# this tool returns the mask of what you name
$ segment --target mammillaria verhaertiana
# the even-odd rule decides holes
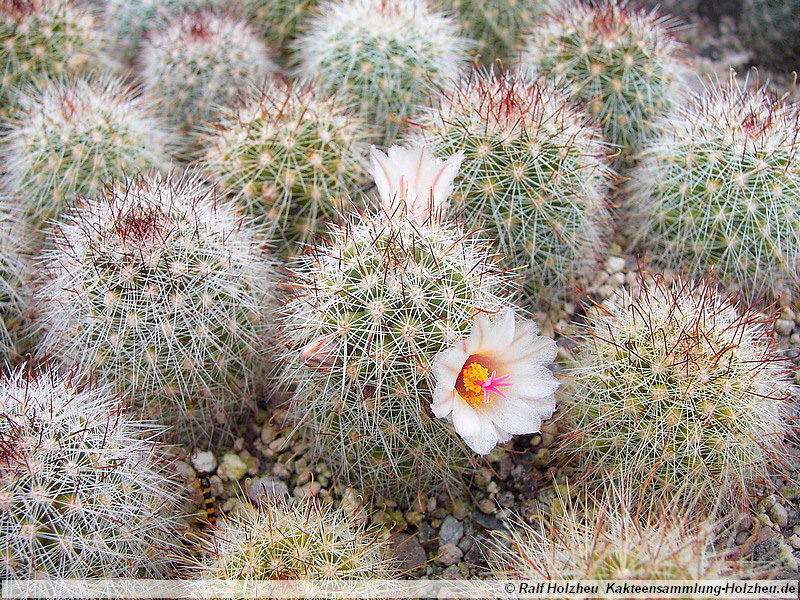
[[[393,140],[403,119],[409,116],[414,106],[422,102],[439,87],[457,77],[467,55],[468,41],[458,36],[458,26],[452,19],[431,10],[425,0],[334,0],[319,6],[320,13],[309,25],[309,31],[292,45],[297,76],[316,82],[327,93],[352,95],[360,114],[379,132],[378,138],[388,144]]]
[[[437,156],[463,152],[461,171],[455,182],[451,211],[465,221],[468,227],[486,230],[504,257],[503,266],[519,271],[526,292],[539,301],[554,301],[595,267],[611,227],[606,198],[613,177],[606,158],[611,152],[597,129],[563,96],[549,85],[532,82],[512,73],[485,71],[472,74],[440,97],[436,104],[415,119],[410,139],[424,141]]]
[[[27,339],[30,311],[30,257],[32,242],[30,228],[21,216],[16,199],[0,193],[0,361],[9,362],[23,353],[27,349],[23,343]]]
[[[256,24],[263,26],[267,44],[276,50],[285,51],[288,44],[305,31],[317,5],[320,0],[244,0],[244,8],[251,21]]]
[[[278,246],[289,251],[297,251],[316,234],[323,232],[326,222],[334,220],[349,201],[349,194],[366,181],[369,128],[362,119],[350,115],[350,103],[322,94],[315,86],[295,85],[271,82],[232,109],[221,109],[218,121],[201,139],[205,150],[202,166],[209,179],[248,205],[249,211],[266,227]]]
[[[747,299],[756,300],[765,294],[777,294],[786,286],[797,287],[800,252],[800,139],[800,109],[774,98],[764,88],[749,92],[732,79],[727,85],[709,87],[704,93],[692,96],[659,126],[659,135],[643,149],[626,188],[627,222],[635,242],[659,265],[695,276],[713,267],[723,281],[742,286]]]
[[[548,76],[554,82],[565,89],[571,98],[584,104],[590,114],[600,121],[609,140],[621,148],[618,165],[628,159],[651,133],[654,119],[669,112],[681,66],[677,56],[680,46],[672,34],[670,21],[649,11],[635,9],[624,0],[601,0],[593,4],[572,2],[550,15],[531,30],[520,59],[521,65]]]
[[[0,0],[0,68],[2,75],[0,90],[0,117],[5,117],[10,103],[14,103],[16,94],[42,77],[72,75],[95,69],[107,62],[103,54],[106,42],[89,8],[71,0]]]
[[[390,148],[388,156],[373,149],[373,172],[384,211],[376,215],[359,215],[347,223],[329,228],[327,240],[291,264],[289,285],[294,294],[281,313],[289,353],[286,378],[295,382],[291,411],[324,460],[365,489],[408,496],[440,486],[461,486],[473,461],[457,436],[482,455],[514,434],[535,431],[554,409],[552,394],[558,384],[545,366],[553,357],[554,341],[537,336],[534,324],[516,321],[512,307],[504,297],[511,280],[497,268],[485,242],[438,218],[448,199],[461,157],[457,155],[444,162],[433,157],[427,149]],[[452,419],[456,431],[430,413]]]
[[[708,281],[666,284],[661,277],[641,274],[639,294],[620,290],[611,300],[590,310],[577,332],[578,346],[565,371],[570,381],[561,400],[564,448],[582,476],[591,477],[601,474],[628,480],[639,495],[672,494],[683,491],[699,497],[720,493],[728,505],[746,502],[751,485],[785,469],[790,453],[783,440],[792,430],[789,420],[790,400],[793,387],[788,376],[788,362],[775,352],[767,322],[751,310],[743,310],[734,298],[721,296],[715,283]]]
[[[242,19],[220,12],[208,10],[180,14],[148,38],[142,50],[140,60],[145,91],[160,102],[160,107],[168,122],[185,132],[189,132],[193,126],[211,120],[219,107],[231,106],[243,90],[254,84],[260,84],[278,70],[260,36]]]
[[[205,439],[225,432],[233,416],[248,406],[248,395],[264,364],[266,347],[271,337],[267,317],[272,309],[273,269],[264,251],[262,236],[234,206],[190,173],[179,177],[144,176],[127,181],[117,181],[97,199],[84,201],[53,227],[40,264],[45,274],[35,295],[40,308],[39,327],[43,332],[42,349],[69,362],[93,369],[97,378],[111,383],[148,417],[173,426],[181,438]]]
[[[527,519],[534,525],[518,520],[511,531],[511,546],[497,545],[492,561],[496,575],[515,579],[596,580],[709,580],[761,578],[767,573],[762,563],[741,560],[724,544],[732,542],[732,519],[717,521],[713,515],[714,504],[695,506],[699,513],[693,514],[683,502],[651,502],[637,506],[635,495],[630,493],[630,486],[610,481],[604,489],[582,506],[575,500],[557,495],[558,507],[551,505],[549,512],[539,510]]]
[[[20,99],[20,107],[14,111],[5,137],[0,144],[3,185],[18,198],[32,226],[39,227],[47,220],[58,217],[63,210],[76,202],[79,197],[96,195],[112,179],[150,169],[165,169],[168,164],[167,134],[162,124],[152,113],[152,105],[118,79],[108,75],[85,79],[61,79],[46,81]]]
[[[14,369],[0,386],[0,573],[2,577],[25,579],[43,577],[68,578],[137,576],[141,574],[164,575],[175,549],[177,488],[163,458],[150,439],[162,431],[158,427],[128,418],[119,399],[108,386],[80,386],[74,373],[60,374],[46,366],[27,364]]]
[[[796,70],[800,61],[800,0],[743,0],[742,21],[746,44],[755,54],[756,60],[776,68],[785,68],[789,71]]]
[[[241,504],[238,509],[221,520],[219,529],[213,531],[211,539],[202,543],[207,551],[203,559],[195,568],[201,575],[215,578],[252,581],[267,580],[315,580],[335,582],[358,579],[390,579],[398,575],[391,561],[387,542],[381,535],[380,530],[369,527],[354,515],[310,497],[292,500],[286,499],[256,507]]]

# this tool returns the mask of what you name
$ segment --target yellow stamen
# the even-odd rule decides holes
[[[484,390],[478,382],[482,383],[488,379],[489,373],[488,369],[482,365],[476,362],[472,362],[462,371],[461,378],[463,383],[464,393],[458,392],[466,402],[473,406],[479,405],[484,399]]]

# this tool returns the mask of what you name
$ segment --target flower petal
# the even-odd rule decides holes
[[[395,170],[389,157],[373,145],[370,145],[370,153],[372,165],[372,175],[379,193],[381,205],[384,211],[391,214],[395,200],[394,196],[397,192],[397,182],[394,176]]]
[[[479,434],[481,430],[481,420],[477,412],[464,401],[459,399],[454,402],[452,414],[454,428],[459,435],[465,439],[470,438]]]
[[[560,387],[560,382],[550,370],[544,367],[530,364],[517,365],[517,369],[512,374],[511,379],[514,385],[509,393],[517,396],[531,399],[542,398],[552,395]]]

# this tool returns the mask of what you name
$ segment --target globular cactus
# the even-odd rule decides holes
[[[606,158],[611,151],[596,128],[560,93],[546,84],[527,81],[524,77],[505,72],[489,72],[476,73],[458,83],[452,92],[443,95],[433,107],[414,119],[411,140],[424,141],[438,156],[463,152],[461,172],[455,183],[451,209],[472,228],[485,229],[490,239],[495,239],[505,261],[503,266],[520,272],[527,293],[538,301],[552,301],[593,270],[610,232],[610,220],[605,200],[613,177]]]
[[[243,19],[215,11],[198,11],[179,15],[159,30],[150,35],[141,52],[141,73],[145,91],[159,101],[161,111],[170,124],[184,132],[189,132],[195,125],[211,120],[218,108],[233,105],[242,89],[254,84],[260,84],[278,70],[260,36]]]
[[[463,485],[474,463],[459,434],[476,453],[485,454],[515,433],[534,431],[552,411],[552,382],[548,379],[521,401],[515,382],[507,382],[505,346],[519,341],[524,347],[510,349],[515,358],[552,360],[532,324],[516,325],[512,311],[504,311],[491,326],[482,313],[496,313],[511,306],[505,298],[511,278],[499,270],[484,241],[434,216],[446,202],[458,165],[459,155],[441,163],[424,148],[409,150],[393,147],[386,156],[374,150],[374,172],[385,214],[358,216],[342,225],[331,227],[325,241],[291,263],[288,285],[293,294],[281,311],[281,324],[288,349],[285,378],[295,382],[290,413],[314,444],[317,451],[340,475],[367,490],[406,497],[443,487],[456,489]],[[545,375],[540,368],[514,364],[514,377],[533,385]],[[477,379],[492,380],[504,389],[499,398],[486,380],[487,403]],[[474,349],[486,345],[485,360],[462,353],[462,344]],[[465,391],[461,370],[470,368],[472,392]],[[500,372],[499,377],[479,374],[487,365]],[[433,415],[453,420],[453,428]],[[506,413],[507,403],[515,403],[515,409]]]
[[[33,244],[30,230],[19,213],[18,206],[15,198],[0,194],[0,361],[7,363],[21,355],[26,350],[27,336],[29,332],[30,298],[31,292],[29,283],[30,265],[30,256]]]
[[[704,509],[693,515],[682,502],[650,502],[645,506],[636,506],[627,486],[609,481],[607,489],[583,505],[578,501],[558,495],[548,513],[540,510],[529,518],[533,526],[519,520],[512,529],[510,548],[498,544],[491,560],[496,575],[502,578],[516,579],[576,581],[586,580],[627,581],[635,580],[645,584],[649,580],[711,580],[765,578],[770,573],[766,564],[742,559],[729,547],[733,540],[731,519],[717,520]]]
[[[324,231],[325,223],[336,219],[337,212],[343,212],[349,202],[348,194],[365,183],[370,128],[360,118],[351,116],[349,102],[322,94],[313,86],[283,84],[275,82],[266,86],[232,109],[221,110],[217,124],[208,130],[201,140],[204,147],[203,169],[209,179],[247,205],[250,212],[264,225],[280,247],[288,251],[297,251],[316,234]]]
[[[796,70],[800,64],[800,0],[743,0],[742,21],[745,34],[745,43],[754,53],[757,61],[772,67],[789,71]]]
[[[163,457],[150,439],[161,431],[158,427],[133,420],[126,415],[120,401],[108,386],[80,386],[74,373],[60,374],[47,367],[25,365],[13,370],[0,386],[0,572],[3,578],[24,579],[45,577],[62,578],[164,576],[175,548],[177,487]]]
[[[220,521],[219,528],[213,532],[211,540],[204,542],[206,557],[194,567],[201,577],[250,581],[269,580],[311,580],[335,582],[359,579],[388,579],[397,577],[397,570],[393,564],[388,551],[388,543],[379,530],[368,526],[354,515],[311,498],[293,500],[282,500],[256,508],[249,504],[243,505]]]
[[[435,5],[455,11],[469,34],[477,43],[476,51],[482,62],[488,64],[497,59],[506,60],[513,58],[519,49],[525,33],[551,10],[557,10],[563,0],[437,0]]]
[[[147,176],[113,184],[101,197],[80,204],[53,227],[40,265],[45,274],[36,292],[43,351],[93,371],[99,379],[111,383],[148,417],[174,427],[181,439],[203,440],[225,434],[232,418],[248,406],[248,397],[265,361],[264,353],[271,338],[267,317],[272,308],[273,271],[264,250],[262,236],[238,213],[236,208],[190,173],[180,177]]]
[[[743,310],[733,297],[722,297],[713,281],[667,284],[661,277],[641,274],[639,294],[622,290],[605,304],[591,309],[576,335],[579,347],[565,369],[571,381],[561,403],[564,453],[572,458],[578,472],[588,480],[604,473],[613,478],[628,480],[642,498],[652,495],[675,495],[686,491],[684,484],[691,484],[690,493],[698,498],[720,493],[728,506],[746,502],[753,483],[785,469],[790,453],[783,440],[791,431],[789,416],[793,387],[788,376],[788,362],[775,352],[769,324],[751,310]]]
[[[437,88],[456,78],[467,55],[468,41],[458,36],[458,26],[454,20],[430,9],[425,0],[335,0],[319,6],[320,14],[311,21],[308,32],[292,44],[296,75],[314,81],[327,93],[349,94],[355,99],[360,114],[378,129],[378,138],[388,145],[394,138],[402,121],[416,105],[428,98]]]
[[[677,78],[683,70],[677,57],[681,45],[673,38],[671,21],[652,12],[635,9],[624,0],[601,0],[591,5],[575,2],[564,5],[563,10],[555,12],[531,30],[520,60],[522,65],[544,74],[567,91],[571,98],[584,104],[590,114],[600,121],[609,140],[620,148],[619,164],[623,164],[651,133],[656,118],[669,112]]]
[[[2,75],[0,90],[0,117],[5,118],[10,105],[15,102],[15,96],[41,77],[73,75],[96,69],[109,62],[103,53],[106,45],[105,37],[97,25],[91,9],[70,0],[0,0],[0,68]]]
[[[4,186],[21,201],[26,218],[37,228],[47,220],[58,217],[63,210],[76,202],[80,196],[96,196],[111,179],[149,169],[165,169],[168,165],[168,138],[164,126],[152,113],[152,104],[138,95],[136,90],[128,88],[120,79],[107,76],[85,79],[60,79],[43,82],[38,88],[22,98],[8,125],[8,132],[0,144],[0,161]]]
[[[656,264],[697,276],[713,266],[723,281],[741,286],[748,299],[756,300],[767,294],[777,294],[787,286],[797,288],[800,263],[800,212],[797,207],[800,200],[800,109],[772,97],[764,88],[749,93],[733,80],[727,85],[712,87],[688,100],[659,126],[659,135],[643,149],[626,189],[627,227],[634,241]]]
[[[320,0],[244,0],[245,10],[251,22],[263,26],[265,33],[265,39],[269,47],[279,50],[285,50],[290,42],[306,31],[310,19]]]

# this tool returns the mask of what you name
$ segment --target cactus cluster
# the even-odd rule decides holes
[[[379,530],[367,526],[353,515],[311,498],[295,500],[283,500],[256,508],[248,504],[239,506],[237,510],[224,518],[210,541],[205,543],[207,556],[195,569],[204,577],[250,581],[269,580],[317,580],[335,582],[360,579],[388,579],[396,576],[396,570],[389,557],[387,542],[381,537]]]
[[[221,110],[217,124],[203,136],[203,170],[210,180],[245,203],[251,213],[266,227],[278,246],[296,252],[315,235],[323,232],[326,222],[333,221],[349,201],[348,193],[365,183],[369,128],[360,118],[351,116],[348,102],[321,94],[313,87],[275,82],[267,85],[234,108]]]
[[[699,497],[719,492],[727,504],[745,503],[753,483],[783,469],[789,452],[783,441],[790,431],[789,414],[792,387],[786,360],[778,355],[766,323],[754,311],[744,309],[731,297],[722,296],[713,281],[666,284],[663,278],[642,273],[638,293],[621,291],[608,302],[589,311],[584,325],[577,327],[578,349],[566,368],[571,380],[562,401],[563,452],[573,458],[577,469],[587,478],[604,472],[628,479],[642,497],[652,494],[676,494],[691,481],[691,493]]]
[[[14,95],[42,77],[60,76],[90,71],[107,62],[103,53],[106,41],[90,9],[71,0],[0,0],[0,84],[0,117],[5,117],[10,104],[15,103]]]
[[[180,177],[144,176],[114,183],[99,198],[81,203],[52,228],[41,262],[44,276],[36,292],[43,351],[91,370],[133,401],[146,417],[173,426],[181,439],[203,439],[225,433],[232,417],[248,405],[248,396],[264,363],[266,346],[271,338],[267,317],[271,309],[274,276],[270,262],[264,253],[262,236],[225,200],[190,173]]]
[[[266,42],[268,46],[277,50],[286,50],[289,43],[306,31],[309,20],[320,0],[245,0],[245,9],[252,22],[264,26]]]
[[[253,84],[259,84],[278,71],[259,34],[242,19],[221,12],[208,10],[181,14],[148,37],[141,52],[141,73],[145,91],[159,101],[161,111],[170,124],[186,133],[198,124],[211,120],[218,108],[233,105],[243,88]]]
[[[402,122],[417,104],[424,102],[437,88],[456,78],[467,55],[469,41],[458,36],[458,25],[454,20],[430,9],[425,0],[340,0],[320,6],[320,14],[309,23],[309,31],[293,43],[295,73],[302,78],[315,81],[327,93],[349,94],[353,97],[360,114],[376,127],[378,139],[388,145],[394,138]]]
[[[12,371],[0,386],[0,571],[2,578],[29,578],[52,577],[67,578],[136,576],[141,574],[164,575],[172,553],[177,522],[174,513],[178,492],[166,464],[149,439],[160,432],[158,427],[130,419],[109,387],[80,386],[73,374],[60,374],[45,366],[26,364]]]
[[[30,267],[29,254],[32,246],[30,231],[20,214],[15,199],[0,194],[0,362],[8,362],[20,355],[26,349],[23,344],[27,334],[30,309],[30,291],[27,271]]]
[[[149,169],[165,169],[168,164],[168,139],[164,126],[152,113],[152,105],[117,78],[108,75],[88,78],[47,80],[20,99],[20,107],[13,112],[6,135],[0,144],[0,158],[3,186],[17,197],[28,220],[37,228],[77,201],[79,197],[97,195],[111,179]]]
[[[800,0],[743,0],[742,21],[748,47],[754,51],[756,59],[761,63],[783,69],[796,70],[800,61]]]
[[[672,22],[654,12],[635,8],[624,0],[601,0],[594,4],[571,3],[549,16],[531,30],[520,60],[522,65],[547,76],[567,91],[571,98],[584,104],[591,115],[601,122],[608,140],[620,148],[619,164],[623,164],[651,133],[654,119],[669,112],[676,81],[683,69],[677,57],[680,46],[672,34]]]
[[[546,84],[528,81],[525,77],[506,72],[497,73],[476,72],[460,82],[432,108],[415,118],[411,138],[429,145],[436,154],[443,156],[463,152],[462,168],[455,183],[451,209],[471,228],[484,229],[501,251],[505,267],[519,271],[527,293],[535,299],[552,301],[593,269],[610,231],[610,220],[605,201],[613,177],[606,158],[611,152],[597,129],[559,92]]]
[[[742,285],[747,298],[756,299],[766,294],[778,294],[786,285],[796,289],[800,265],[800,213],[796,207],[800,197],[800,109],[775,98],[765,89],[749,91],[733,79],[725,86],[714,86],[688,100],[659,125],[659,133],[642,151],[626,187],[627,225],[636,243],[660,266],[698,275],[713,266],[725,282]]]

